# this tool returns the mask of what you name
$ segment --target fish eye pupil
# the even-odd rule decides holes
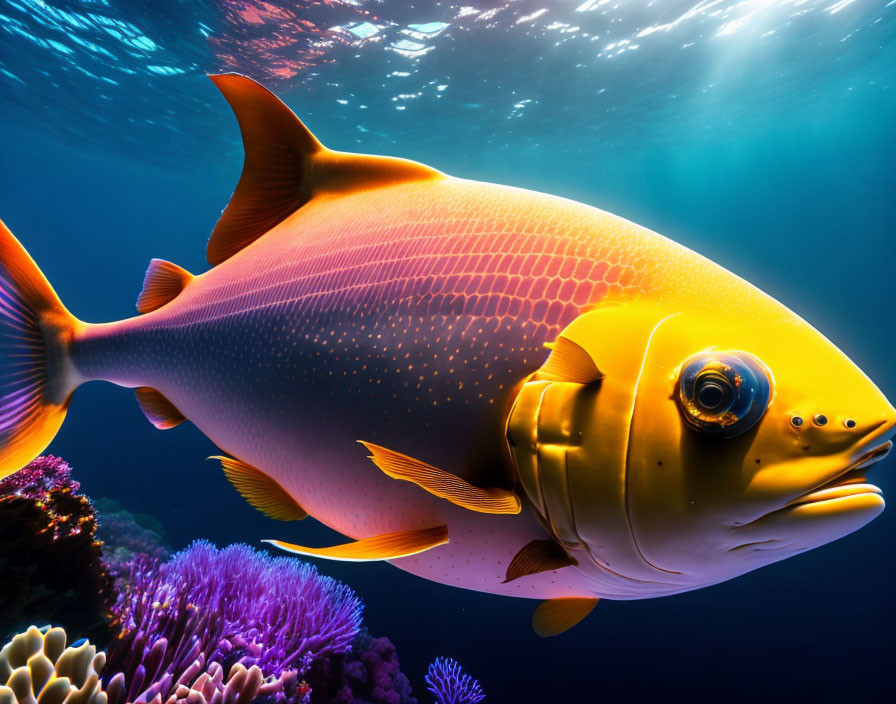
[[[819,426],[823,426],[827,424],[827,419],[825,415],[821,414],[818,414],[813,417],[813,421],[815,425]]]
[[[848,429],[854,429],[857,425],[856,419],[848,418],[844,420],[844,426]]]
[[[799,416],[792,416],[791,419],[791,424],[795,427],[799,427],[803,425],[803,418]]]
[[[725,397],[725,390],[719,382],[714,380],[709,380],[700,386],[697,392],[697,398],[701,406],[707,410],[711,410],[715,409],[721,405]]]

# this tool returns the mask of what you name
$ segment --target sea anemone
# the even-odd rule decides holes
[[[203,686],[229,672],[232,681],[236,664],[246,670],[245,681],[252,685],[261,673],[266,693],[274,699],[293,699],[307,690],[301,678],[315,660],[348,651],[360,628],[362,604],[350,588],[318,573],[314,566],[288,558],[274,558],[240,544],[219,550],[206,541],[198,541],[163,564],[138,556],[113,611],[119,633],[109,650],[108,686],[109,703],[168,701],[185,697],[202,682]]]
[[[39,458],[0,482],[0,565],[2,572],[0,583],[0,632],[7,633],[23,628],[30,623],[61,623],[77,632],[100,638],[106,634],[106,610],[114,600],[113,584],[102,561],[101,545],[96,539],[96,518],[94,508],[86,497],[78,495],[79,484],[70,478],[71,468],[64,460],[48,455]]]
[[[434,696],[438,704],[475,704],[485,699],[485,695],[478,681],[464,673],[458,662],[451,658],[437,658],[429,667],[425,679],[428,689]]]
[[[25,632],[17,635],[0,650],[0,683],[0,704],[88,704],[106,704],[106,696],[102,691],[99,679],[106,660],[105,655],[84,639],[66,648],[66,632],[61,628],[37,628],[32,626]]]

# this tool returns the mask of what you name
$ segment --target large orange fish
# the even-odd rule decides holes
[[[633,599],[677,593],[715,583],[828,542],[863,526],[884,508],[879,489],[865,481],[866,468],[889,450],[896,412],[872,382],[830,342],[792,312],[728,271],[665,238],[613,215],[568,200],[514,188],[453,178],[414,161],[334,152],[323,147],[282,102],[258,84],[237,74],[212,77],[238,116],[246,153],[243,175],[207,246],[211,270],[195,276],[168,261],[152,260],[138,302],[139,317],[108,324],[84,324],[68,313],[20,244],[4,227],[0,235],[0,342],[4,361],[0,392],[0,477],[18,469],[44,449],[61,425],[72,393],[84,381],[104,380],[132,388],[151,423],[166,429],[188,419],[222,449],[225,474],[250,503],[276,519],[295,520],[310,515],[352,539],[343,545],[316,549],[273,540],[294,553],[349,560],[386,560],[426,579],[475,590],[546,600],[533,619],[540,634],[561,632],[588,613],[598,598]]]

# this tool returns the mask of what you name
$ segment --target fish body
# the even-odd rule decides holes
[[[214,79],[236,111],[247,150],[243,176],[209,244],[210,270],[196,276],[156,259],[150,266],[135,318],[108,324],[83,324],[68,313],[10,232],[0,232],[0,352],[19,360],[1,379],[0,467],[8,473],[42,450],[60,424],[74,388],[95,379],[134,388],[149,419],[163,429],[188,419],[225,452],[224,471],[252,504],[278,519],[311,516],[357,542],[324,550],[275,543],[299,553],[346,559],[389,559],[400,568],[437,582],[492,593],[550,600],[535,616],[536,631],[556,633],[585,615],[598,597],[635,600],[703,587],[838,538],[879,515],[884,501],[863,473],[890,448],[896,412],[871,381],[831,343],[784,306],[725,269],[660,235],[604,211],[546,194],[455,178],[413,162],[332,152],[323,148],[282,103],[247,78],[227,76]]]
[[[353,538],[446,523],[455,539],[439,550],[395,561],[397,565],[441,582],[487,591],[536,597],[592,594],[594,589],[572,574],[568,584],[552,576],[502,584],[505,568],[519,548],[543,532],[532,516],[487,516],[463,510],[379,472],[356,441],[361,438],[444,467],[470,481],[514,485],[513,467],[503,442],[507,411],[519,382],[543,365],[549,351],[544,347],[585,308],[609,297],[663,294],[653,282],[666,283],[665,268],[696,271],[695,297],[726,278],[727,273],[669,240],[608,213],[563,199],[503,186],[447,178],[381,188],[308,204],[247,248],[192,281],[182,294],[160,309],[128,320],[88,328],[71,350],[82,379],[105,379],[127,387],[154,387],[224,451],[272,475],[314,518]],[[495,545],[484,551],[481,543],[491,535]],[[605,595],[623,596],[607,585]]]

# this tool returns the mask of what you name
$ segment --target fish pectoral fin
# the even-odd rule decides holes
[[[162,394],[152,387],[136,387],[135,396],[140,407],[147,419],[158,429],[169,429],[175,427],[185,421],[186,417]]]
[[[226,477],[249,504],[271,518],[284,521],[295,521],[304,519],[308,514],[276,480],[260,470],[235,458],[223,456],[209,457],[220,462]]]
[[[281,549],[298,555],[318,557],[327,559],[356,562],[390,560],[414,555],[447,543],[449,539],[447,526],[441,525],[424,529],[390,533],[371,537],[327,548],[313,548],[296,545],[276,540],[267,540],[263,541]]]
[[[445,177],[440,172],[421,164],[403,159],[342,153],[325,148],[291,110],[272,93],[256,82],[243,75],[230,73],[210,76],[235,113],[242,134],[245,156],[242,174],[230,201],[214,229],[207,246],[207,259],[213,266],[221,263],[265,234],[318,194],[349,192],[406,181]]]
[[[434,495],[447,500],[454,504],[476,512],[495,514],[518,514],[521,510],[520,500],[514,492],[498,488],[483,489],[472,485],[460,478],[430,465],[405,455],[371,443],[359,441],[371,453],[369,457],[384,473],[393,478],[412,482]]]
[[[552,343],[546,346],[552,351],[544,364],[535,374],[532,379],[536,381],[560,381],[576,383],[587,385],[600,381],[604,376],[588,352],[578,344],[561,335]]]
[[[600,599],[594,598],[559,598],[545,601],[538,606],[533,614],[532,623],[535,633],[541,637],[548,637],[560,634],[570,629],[586,617],[594,608]]]
[[[139,313],[147,313],[158,309],[176,298],[195,277],[180,266],[161,259],[152,259],[145,275],[142,289],[138,297],[136,306]]]
[[[504,583],[529,575],[561,568],[578,564],[555,540],[533,540],[522,548],[513,558],[507,569]]]

